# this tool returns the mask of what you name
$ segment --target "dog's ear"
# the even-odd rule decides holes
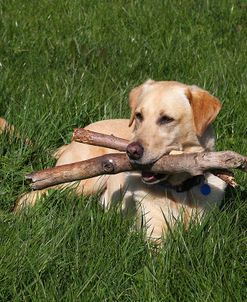
[[[215,97],[211,95],[206,91],[196,86],[189,86],[188,91],[187,89],[186,94],[188,98],[191,105],[194,119],[194,121],[196,132],[198,136],[202,136],[204,132],[208,127],[215,119],[219,112],[221,108],[221,104],[219,100]]]
[[[141,95],[145,89],[149,85],[153,84],[154,82],[153,80],[149,79],[141,85],[138,86],[134,88],[130,91],[129,98],[129,106],[131,110],[131,114],[129,123],[129,127],[132,125],[135,118],[135,111],[138,104],[139,99]]]

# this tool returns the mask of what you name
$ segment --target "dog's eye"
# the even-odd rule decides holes
[[[135,118],[140,122],[144,121],[143,120],[143,115],[139,112],[138,111],[135,115]]]
[[[162,125],[170,123],[174,121],[175,120],[171,117],[165,115],[161,117],[160,117],[158,121],[158,124]]]

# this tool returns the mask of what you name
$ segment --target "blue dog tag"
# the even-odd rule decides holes
[[[211,193],[211,189],[209,185],[207,184],[203,184],[202,186],[201,184],[200,191],[204,196],[210,195],[209,194]]]

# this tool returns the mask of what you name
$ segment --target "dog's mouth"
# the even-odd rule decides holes
[[[144,171],[143,171],[141,175],[142,181],[147,184],[156,184],[167,179],[168,178],[168,174],[163,174],[155,173]]]

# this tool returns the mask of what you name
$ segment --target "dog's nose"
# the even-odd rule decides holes
[[[144,150],[143,146],[138,142],[133,142],[131,143],[127,146],[127,150],[126,151],[129,158],[133,160],[137,160],[141,158],[143,156]]]

